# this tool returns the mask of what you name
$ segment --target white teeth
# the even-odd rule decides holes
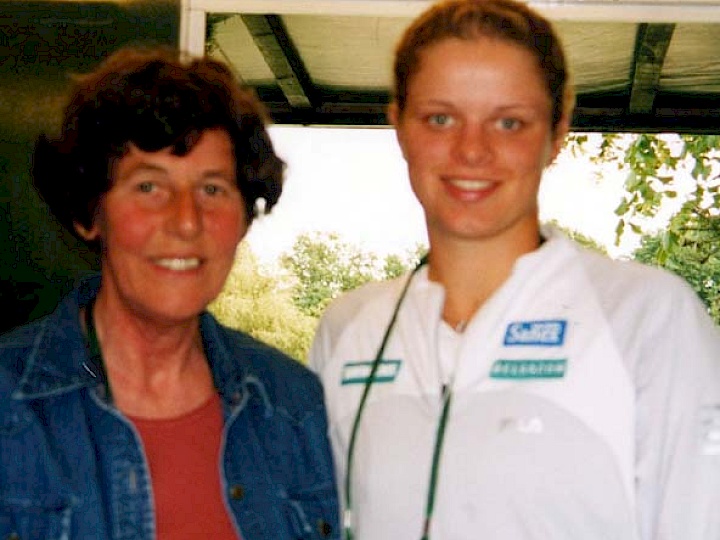
[[[196,258],[173,258],[171,259],[158,259],[156,262],[158,265],[171,270],[180,271],[189,270],[197,268],[200,264],[200,259]]]
[[[461,189],[468,190],[479,190],[486,189],[492,185],[492,182],[484,180],[478,180],[456,179],[448,180],[452,185]]]

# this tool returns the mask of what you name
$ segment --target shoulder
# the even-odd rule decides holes
[[[583,309],[585,313],[594,312],[599,314],[612,331],[614,336],[628,346],[642,342],[645,350],[649,341],[669,342],[673,340],[686,343],[696,338],[714,347],[718,330],[699,297],[683,278],[664,269],[629,260],[617,260],[584,247],[569,239],[559,232],[553,231],[545,245],[531,256],[524,270],[523,278],[533,280],[535,289],[542,292],[564,290],[571,303]]]
[[[351,334],[356,338],[352,341],[369,339],[367,334],[376,332],[385,323],[377,324],[382,321],[387,321],[408,277],[407,275],[389,281],[373,282],[346,293],[333,301],[324,312],[319,322],[310,352],[309,359],[311,368],[317,372],[321,372],[336,346],[343,336]],[[370,339],[374,344],[376,339]]]
[[[720,329],[711,318],[705,306],[690,285],[681,277],[664,269],[629,260],[615,260],[573,244],[575,272],[576,286],[576,294],[588,305],[594,304],[600,309],[618,341],[626,349],[641,351],[640,357],[656,359],[676,355],[701,357],[710,359],[720,354]]]
[[[11,440],[14,435],[23,431],[27,425],[45,422],[32,409],[31,402],[23,398],[32,367],[45,359],[37,353],[39,348],[38,344],[45,334],[47,317],[16,328],[0,337],[0,439],[9,436]],[[0,447],[8,443],[6,438],[4,442],[0,441]],[[32,448],[25,448],[26,452],[32,452]]]
[[[271,374],[276,378],[288,377],[311,381],[315,379],[314,375],[300,362],[274,347],[255,338],[241,331],[229,328],[218,322],[217,327],[222,336],[230,352],[234,352],[238,358],[247,363],[255,371]]]
[[[203,327],[209,335],[206,344],[211,349],[210,354],[218,359],[213,367],[217,378],[230,379],[236,377],[260,385],[274,405],[282,404],[288,406],[294,402],[299,407],[317,408],[322,402],[322,390],[318,377],[298,360],[292,358],[276,348],[252,337],[244,332],[226,327],[209,314],[203,317]]]
[[[46,325],[49,315],[45,317],[10,330],[0,336],[0,358],[5,357],[9,351],[31,347],[38,335],[42,332]]]
[[[48,371],[57,374],[66,374],[73,366],[74,358],[79,348],[85,347],[79,320],[80,307],[95,295],[99,287],[100,279],[99,275],[92,275],[79,280],[75,288],[64,296],[52,312],[31,322],[15,328],[0,336],[0,369],[14,363],[19,366],[31,358],[34,365],[49,363]]]
[[[320,321],[320,328],[333,334],[337,334],[355,321],[364,320],[375,321],[378,315],[383,314],[391,310],[408,276],[403,276],[393,280],[380,282],[373,282],[346,293],[332,302],[323,314]]]
[[[38,320],[16,328],[0,336],[0,402],[4,401],[16,387],[26,367],[28,359],[32,354],[38,342],[45,333],[49,315]]]
[[[642,304],[652,303],[655,307],[670,306],[678,302],[696,304],[700,303],[697,296],[688,283],[679,276],[667,270],[630,260],[616,260],[575,245],[578,260],[584,273],[605,302],[636,302]]]
[[[568,238],[560,231],[550,228],[550,241],[544,257],[553,267],[555,272],[566,272],[572,268],[576,272],[566,275],[578,280],[586,279],[584,285],[591,290],[586,291],[589,295],[595,291],[604,301],[664,301],[656,295],[662,290],[663,295],[675,295],[688,299],[693,299],[694,293],[688,284],[680,277],[666,270],[625,259],[614,259],[585,247]]]

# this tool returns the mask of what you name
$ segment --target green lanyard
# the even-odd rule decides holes
[[[85,306],[85,321],[87,336],[87,341],[86,343],[90,362],[90,366],[94,373],[99,374],[101,381],[105,388],[107,402],[112,402],[112,397],[108,378],[98,339],[93,317],[95,297]]]
[[[427,257],[423,257],[408,278],[396,303],[395,308],[373,362],[369,376],[365,383],[363,391],[353,423],[347,455],[347,464],[344,488],[345,496],[345,508],[343,518],[343,523],[345,540],[353,540],[352,507],[351,478],[358,430],[367,399],[388,342],[397,320],[398,315],[409,288],[411,282],[417,272],[427,261]],[[425,508],[425,516],[421,540],[430,540],[429,532],[434,509],[440,459],[452,398],[452,390],[446,387],[443,390],[443,407],[436,433],[429,484]]]
[[[437,427],[430,478],[425,510],[425,518],[421,540],[430,540],[430,534],[429,532],[434,508],[440,458],[452,399],[452,390],[447,386],[443,391],[443,407],[440,419]]]

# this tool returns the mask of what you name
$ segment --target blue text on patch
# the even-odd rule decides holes
[[[504,345],[509,346],[561,346],[564,342],[567,323],[565,320],[540,320],[538,321],[523,321],[510,323],[507,328],[504,339]]]

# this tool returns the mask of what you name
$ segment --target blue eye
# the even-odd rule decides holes
[[[522,125],[520,121],[514,118],[501,118],[498,122],[500,128],[504,130],[514,130],[518,129]]]
[[[224,190],[219,185],[215,184],[206,184],[203,188],[204,192],[209,195],[215,195],[219,194]]]
[[[434,114],[427,117],[427,121],[430,125],[439,126],[445,126],[453,124],[453,119],[450,115],[444,114]]]
[[[145,181],[147,182],[141,182],[138,186],[138,190],[143,193],[149,193],[153,191],[155,189],[155,185],[151,182]]]

